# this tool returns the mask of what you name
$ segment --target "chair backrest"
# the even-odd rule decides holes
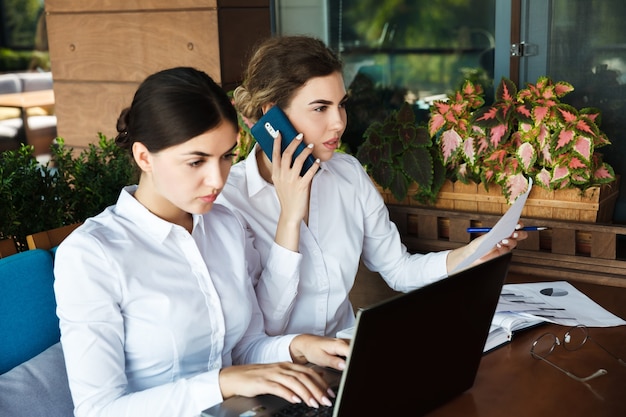
[[[26,92],[43,90],[52,89],[53,85],[52,72],[29,72],[27,73],[20,73],[19,78],[21,79],[22,87],[22,91]]]
[[[49,250],[36,249],[22,252],[0,259],[0,296],[2,300],[0,305],[0,370],[1,374],[30,359],[42,352],[60,340],[59,320],[56,314],[56,301],[54,293],[53,255]]]
[[[29,249],[43,249],[50,250],[59,245],[72,231],[78,227],[82,223],[76,223],[33,234],[27,236],[27,244]]]
[[[0,258],[3,258],[13,254],[17,253],[17,248],[15,242],[13,238],[8,238],[0,240]]]
[[[22,91],[22,82],[19,77],[15,74],[0,74],[0,94],[17,93]]]

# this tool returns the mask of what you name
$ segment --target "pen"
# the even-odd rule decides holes
[[[489,227],[469,227],[471,228],[467,228],[467,232],[470,233],[477,233],[488,232],[492,229]],[[530,227],[524,227],[520,229],[516,229],[518,230],[525,231],[537,231],[546,230],[549,228],[547,227],[528,226]]]

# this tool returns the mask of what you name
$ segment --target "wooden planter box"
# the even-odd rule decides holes
[[[547,275],[553,278],[584,281],[626,287],[626,249],[623,245],[626,241],[626,225],[615,225],[585,222],[543,219],[540,224],[550,228],[547,230],[528,233],[528,238],[519,242],[514,252],[513,262],[511,271],[534,275]],[[402,241],[410,251],[423,253],[456,248],[466,244],[478,235],[466,232],[467,227],[493,226],[499,219],[500,215],[464,212],[457,210],[446,210],[405,205],[389,204],[390,219],[397,225]],[[521,218],[526,225],[538,224],[534,218]]]
[[[533,187],[522,212],[522,217],[562,220],[595,223],[611,223],[615,204],[618,197],[620,177],[615,182],[597,187],[590,188],[583,193],[579,190],[575,189],[548,191],[538,186]],[[409,197],[400,202],[395,199],[388,191],[378,187],[387,204],[397,204],[469,212],[501,215],[505,213],[509,207],[498,185],[491,185],[487,191],[482,184],[464,184],[459,181],[454,183],[447,180],[441,190],[435,204],[431,206],[426,206]],[[409,191],[408,196],[415,194],[414,189]]]

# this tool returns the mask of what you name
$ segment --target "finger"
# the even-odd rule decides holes
[[[318,405],[330,406],[332,404],[329,398],[330,394],[334,394],[320,373],[315,372],[309,368],[306,377],[302,377],[298,380],[303,385],[306,390],[306,393],[310,396],[307,402],[310,405],[317,408]]]
[[[285,150],[285,152],[288,151],[292,154],[294,154],[296,150],[303,138],[303,134],[299,133],[293,138],[291,140]]]
[[[303,148],[301,152],[294,158],[290,156],[293,160],[292,168],[299,174],[302,170],[305,162],[308,157],[312,154],[313,144],[309,144]],[[292,142],[284,154],[286,155],[287,153],[292,151],[292,146],[299,146],[302,142],[302,134],[299,134]],[[296,150],[294,147],[293,149],[294,153]]]
[[[277,168],[280,164],[281,158],[281,144],[282,136],[280,132],[279,131],[274,139],[272,154],[272,165]]]
[[[292,161],[294,160],[293,156],[295,153],[297,146],[301,143],[303,135],[302,134],[298,134],[291,140],[289,144],[282,153],[282,160],[283,158],[282,167],[284,169],[288,169],[292,168]],[[301,166],[298,168],[298,172],[300,172]]]
[[[314,176],[319,169],[320,167],[320,160],[318,157],[305,173],[302,178],[305,180],[311,181]]]
[[[291,369],[283,369],[274,376],[274,380],[284,388],[276,388],[279,390],[285,389],[293,394],[288,394],[287,401],[295,395],[311,407],[317,408],[321,405],[329,406],[331,403],[328,397],[329,393],[329,389],[322,376],[318,374],[311,369],[306,367],[297,369],[301,365],[289,364],[293,366]]]

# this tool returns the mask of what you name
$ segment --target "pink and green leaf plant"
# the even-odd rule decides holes
[[[610,144],[609,138],[600,130],[600,110],[593,108],[585,108],[578,110],[568,104],[562,103],[560,99],[575,88],[565,81],[555,82],[543,75],[535,84],[528,83],[526,88],[519,90],[511,79],[503,78],[497,88],[494,103],[485,106],[483,87],[466,80],[462,89],[449,96],[447,100],[435,101],[432,106],[428,127],[431,138],[439,145],[449,178],[467,183],[471,181],[481,183],[488,189],[490,184],[499,184],[508,202],[512,202],[526,190],[529,177],[537,185],[549,190],[577,188],[584,192],[587,188],[615,181],[614,169],[602,160],[602,156],[596,149]]]

